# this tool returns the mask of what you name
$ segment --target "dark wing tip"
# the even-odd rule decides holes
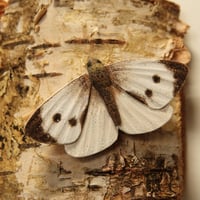
[[[38,142],[47,143],[54,143],[57,141],[52,137],[51,137],[49,133],[45,133],[42,126],[42,119],[40,113],[40,109],[38,109],[33,115],[28,122],[25,127],[25,135],[29,136],[34,139],[38,141]]]
[[[175,82],[174,87],[174,95],[180,90],[184,83],[188,72],[188,68],[185,64],[173,61],[165,60],[163,60],[159,61],[164,64],[165,64],[165,65],[168,69],[174,73]]]

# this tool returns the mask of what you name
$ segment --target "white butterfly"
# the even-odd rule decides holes
[[[172,117],[173,109],[169,104],[182,85],[185,79],[188,70],[185,65],[171,61],[152,61],[148,60],[138,61],[125,61],[107,66],[104,66],[98,59],[90,59],[87,64],[88,74],[83,75],[66,85],[42,105],[31,117],[26,125],[25,130],[26,134],[41,142],[50,143],[56,142],[65,145],[65,151],[70,155],[74,157],[85,157],[99,152],[111,146],[118,139],[118,129],[128,134],[139,134],[149,132],[159,128],[167,122]]]

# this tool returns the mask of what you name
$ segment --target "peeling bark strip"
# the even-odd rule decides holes
[[[58,43],[44,43],[42,44],[41,44],[34,46],[31,47],[31,50],[41,49],[45,49],[54,47],[58,47],[62,46]]]
[[[74,159],[64,153],[63,146],[39,144],[24,135],[24,125],[29,115],[45,100],[64,85],[85,72],[85,68],[81,67],[87,62],[88,57],[96,57],[104,63],[116,63],[120,61],[141,58],[159,58],[172,59],[180,63],[186,63],[190,61],[190,56],[183,42],[183,37],[189,27],[179,19],[180,8],[176,4],[163,0],[109,0],[105,1],[89,0],[56,0],[52,1],[34,0],[12,0],[6,10],[6,15],[1,15],[0,38],[1,45],[0,72],[0,172],[0,199],[5,200],[28,199],[61,200],[65,199],[76,200],[117,200],[121,199],[132,200],[145,200],[149,199],[160,200],[181,200],[183,192],[183,147],[182,143],[183,131],[183,119],[181,111],[181,101],[179,96],[173,101],[174,115],[171,121],[160,129],[152,133],[130,137],[124,134],[119,134],[119,139],[115,145],[100,154],[83,159]],[[73,115],[69,122],[73,127],[77,122],[83,124],[85,119],[88,107],[79,120]],[[32,121],[33,128],[28,131],[37,138],[39,132],[43,131],[40,126],[35,127]],[[151,79],[156,84],[162,81],[162,77],[155,74]],[[180,74],[179,69],[182,64],[177,64],[177,76],[184,77],[186,73]],[[145,104],[144,99],[136,94],[130,94]],[[48,134],[40,139],[49,141]],[[59,115],[55,115],[55,120],[59,121]],[[33,78],[28,78],[27,74],[32,74]],[[38,120],[40,120],[39,113],[36,113]]]
[[[5,48],[12,48],[18,45],[20,45],[29,44],[33,42],[33,38],[30,36],[23,36],[18,38],[17,38],[6,41],[2,43],[2,47]]]
[[[102,44],[100,45],[105,44],[113,44],[124,45],[125,43],[125,41],[113,39],[104,39],[99,38],[95,39],[74,39],[65,41],[65,43],[72,44]]]
[[[30,77],[31,76],[32,76],[39,79],[39,78],[43,78],[52,77],[61,76],[62,74],[63,73],[52,72],[51,73],[47,73],[35,74],[28,76],[30,75],[24,75],[23,78],[25,79],[29,79]]]
[[[39,9],[33,20],[35,25],[37,25],[41,20],[47,12],[47,10],[48,6],[46,5],[44,5],[42,4]]]

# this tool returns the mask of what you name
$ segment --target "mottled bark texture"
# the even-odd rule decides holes
[[[184,129],[181,95],[178,95],[172,103],[174,110],[174,114],[171,120],[163,127],[151,133],[131,137],[120,132],[118,141],[113,146],[97,155],[81,159],[76,159],[65,154],[63,146],[41,144],[24,135],[24,126],[27,119],[38,106],[53,93],[62,86],[85,72],[85,65],[89,57],[97,58],[106,64],[113,63],[124,60],[143,58],[169,59],[184,63],[189,63],[190,55],[183,43],[183,38],[188,26],[179,20],[179,8],[176,4],[161,0],[103,0],[99,1],[93,0],[12,0],[1,18],[0,35],[1,48],[0,53],[0,155],[0,199],[4,200],[11,199],[60,199],[78,200],[161,199],[181,199],[183,191],[184,164],[183,127]]]

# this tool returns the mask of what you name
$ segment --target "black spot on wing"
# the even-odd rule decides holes
[[[53,121],[57,123],[61,121],[61,114],[60,113],[56,113],[53,117]]]
[[[178,91],[179,91],[183,84],[187,75],[188,71],[188,70],[187,66],[181,63],[176,62],[172,61],[161,60],[160,62],[164,64],[167,68],[168,69],[174,73],[174,80],[175,78],[174,87],[174,97],[175,95]]]
[[[69,124],[73,127],[74,126],[76,126],[77,122],[77,121],[74,117],[68,120]]]
[[[52,137],[51,137],[49,133],[44,132],[42,125],[42,119],[40,113],[40,109],[38,109],[33,115],[26,125],[25,130],[25,135],[29,136],[34,139],[40,142],[47,143],[54,143],[57,141]]]
[[[160,83],[161,79],[160,76],[156,75],[155,74],[152,78],[154,83]]]
[[[152,90],[148,89],[146,89],[145,94],[148,98],[149,96],[149,98],[153,96],[153,94]]]

